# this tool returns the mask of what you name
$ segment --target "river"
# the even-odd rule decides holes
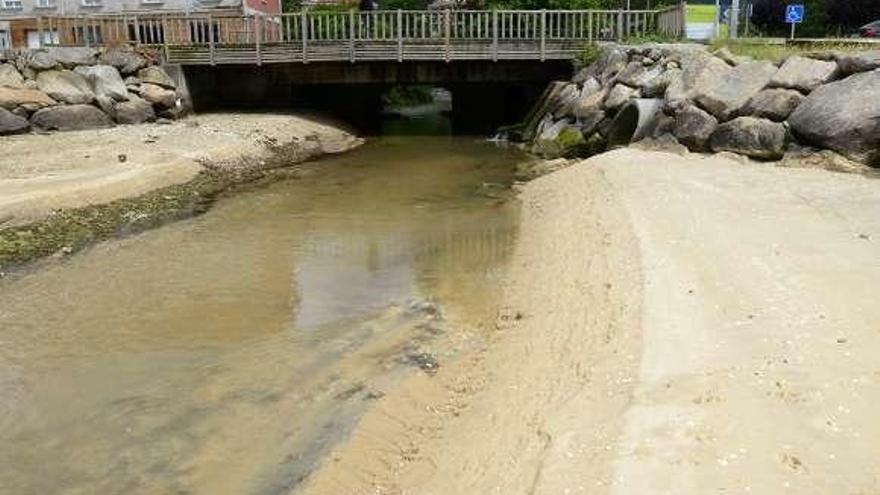
[[[517,208],[508,191],[515,165],[524,156],[471,137],[386,135],[348,154],[307,165],[304,176],[224,197],[208,213],[134,236],[105,243],[19,278],[0,282],[0,492],[20,494],[144,494],[149,493],[268,494],[289,492],[353,426],[361,413],[408,373],[430,373],[452,356],[478,344],[493,321],[498,288],[515,235]]]

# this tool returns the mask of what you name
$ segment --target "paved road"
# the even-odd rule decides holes
[[[715,28],[714,23],[688,23],[686,28],[687,34],[687,38],[693,40],[707,40],[713,38]]]

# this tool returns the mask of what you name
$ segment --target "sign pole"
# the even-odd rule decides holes
[[[793,40],[795,37],[796,23],[792,22],[791,25],[791,33],[790,38]]]
[[[720,39],[721,35],[721,18],[722,12],[721,14],[720,0],[716,0],[715,3],[715,37]]]
[[[740,7],[740,0],[733,0],[729,17],[728,21],[729,31],[729,36],[732,40],[738,38],[738,26]]]

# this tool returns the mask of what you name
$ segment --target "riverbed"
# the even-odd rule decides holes
[[[297,486],[331,448],[346,437],[360,415],[403,378],[417,373],[430,377],[448,360],[482,343],[494,319],[500,284],[516,234],[518,208],[509,191],[515,165],[524,156],[471,137],[379,137],[351,153],[323,160],[301,176],[223,198],[206,214],[137,235],[104,243],[18,278],[0,281],[0,486],[16,494],[73,493],[284,493]]]

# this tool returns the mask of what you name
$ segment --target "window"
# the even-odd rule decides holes
[[[11,49],[11,42],[9,34],[9,31],[5,30],[0,30],[0,49]]]
[[[147,19],[140,22],[137,27],[133,24],[129,24],[128,28],[129,40],[138,42],[144,44],[160,44],[164,43],[164,27],[160,22]]]
[[[213,42],[218,43],[220,42],[220,28],[219,23],[215,22],[210,25],[205,21],[200,20],[198,21],[190,21],[189,25],[190,35],[190,40],[195,43],[210,43],[213,37]]]
[[[84,7],[100,7],[102,4],[102,0],[81,0],[81,5]]]
[[[22,0],[0,0],[0,7],[7,10],[20,10],[22,7]]]
[[[37,0],[36,3],[36,8],[41,9],[52,9],[56,8],[56,5],[55,0]]]
[[[85,43],[90,44],[103,44],[103,39],[101,26],[94,25],[85,27],[79,26],[74,28],[72,33],[77,44]]]

